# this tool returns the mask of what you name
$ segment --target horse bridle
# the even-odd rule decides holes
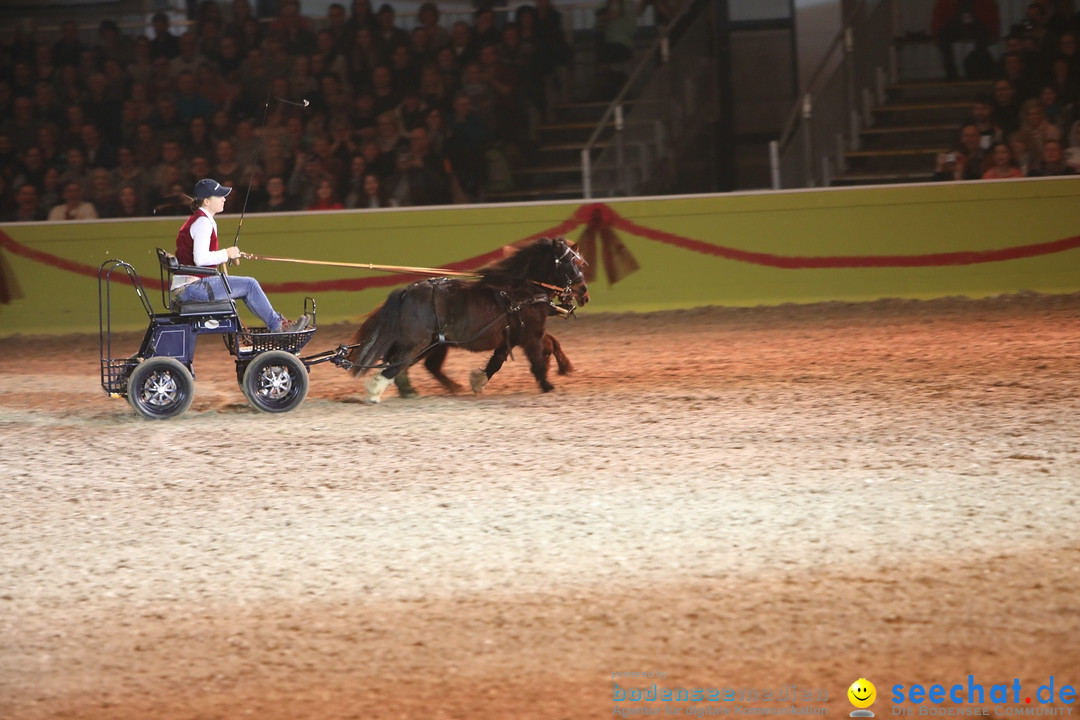
[[[559,298],[562,302],[573,306],[574,297],[573,288],[574,284],[585,281],[581,269],[586,263],[582,256],[578,253],[564,240],[564,251],[561,256],[555,257],[555,266],[557,270],[563,262],[568,262],[572,267],[576,277],[567,279],[567,284],[563,287],[530,279],[531,283],[548,290]],[[570,255],[570,261],[565,259]]]

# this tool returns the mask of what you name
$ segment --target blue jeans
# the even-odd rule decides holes
[[[249,310],[264,322],[270,332],[280,332],[283,324],[282,318],[273,308],[257,280],[247,276],[228,276],[232,299],[242,300]],[[187,285],[178,295],[179,301],[209,301],[208,288],[212,288],[215,299],[223,299],[229,295],[225,290],[221,277],[213,276]]]

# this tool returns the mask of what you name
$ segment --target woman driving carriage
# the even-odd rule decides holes
[[[196,184],[191,205],[192,214],[178,231],[176,242],[176,256],[180,264],[207,267],[212,267],[240,257],[239,247],[234,246],[219,249],[215,216],[224,209],[225,199],[233,189],[207,177]],[[229,296],[243,300],[248,309],[265,323],[271,333],[298,332],[306,328],[311,319],[305,314],[293,323],[274,310],[258,281],[250,277],[230,275],[228,281],[231,292],[227,292],[220,276],[203,277],[177,274],[173,276],[171,288],[174,297],[180,301],[202,301]]]

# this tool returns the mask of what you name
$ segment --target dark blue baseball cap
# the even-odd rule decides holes
[[[216,181],[209,178],[205,178],[197,183],[194,190],[194,196],[197,200],[201,201],[212,196],[221,197],[227,197],[232,190],[232,188],[221,185]]]

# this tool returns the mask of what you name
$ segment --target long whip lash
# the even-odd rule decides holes
[[[387,272],[395,272],[427,276],[474,278],[480,278],[479,274],[475,273],[455,271],[439,268],[390,265],[367,263],[354,263],[312,260],[255,255],[250,253],[242,253],[242,257],[250,259],[278,262],[353,268]]]

